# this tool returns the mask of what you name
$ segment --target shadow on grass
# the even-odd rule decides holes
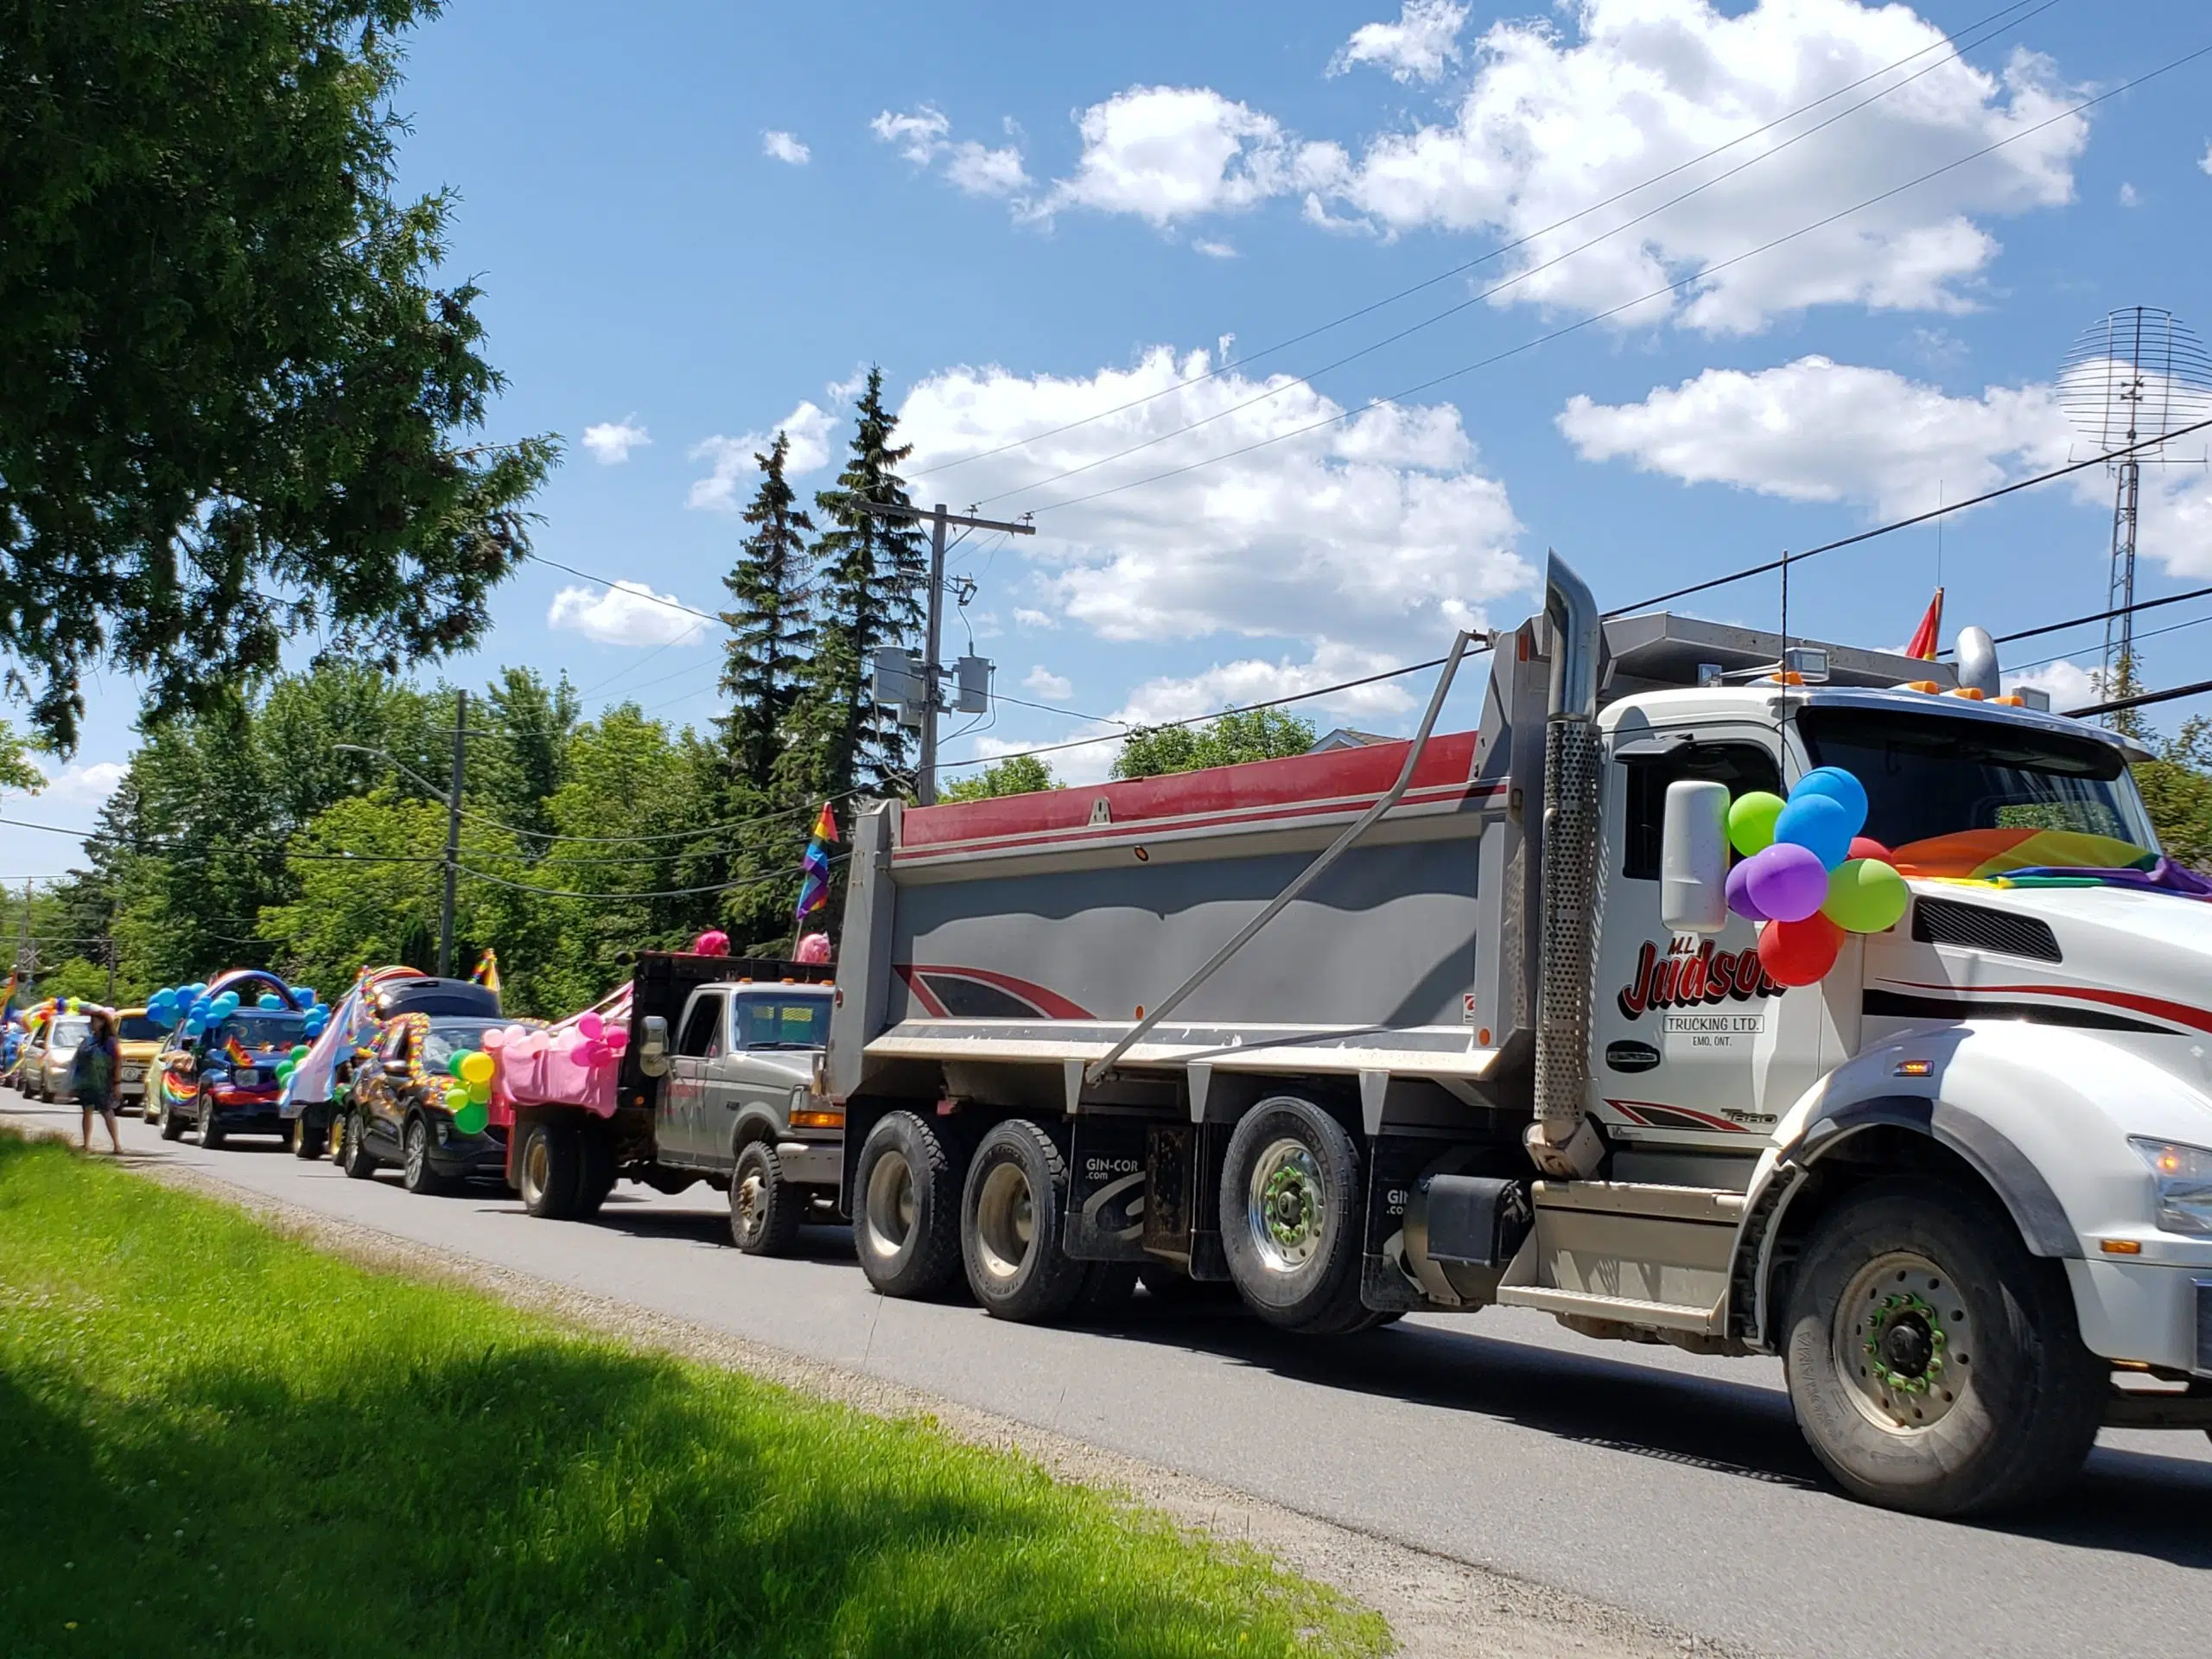
[[[218,1206],[94,1173],[0,1137],[0,1653],[892,1655],[1138,1655],[1357,1650],[1340,1623],[1319,1646],[1296,1637],[1331,1616],[1296,1587],[1001,1457],[948,1443],[924,1425],[883,1423],[737,1378],[573,1337],[469,1295],[370,1274],[280,1240]],[[176,1234],[168,1272],[126,1275],[93,1242],[124,1229]]]

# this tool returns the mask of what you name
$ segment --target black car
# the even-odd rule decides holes
[[[380,970],[370,978],[363,1010],[379,1034],[389,1022],[404,1014],[418,1013],[439,1015],[480,1016],[495,1023],[501,1008],[498,992],[474,982],[423,975],[402,966]],[[308,1101],[293,1098],[283,1104],[292,1150],[302,1160],[320,1158],[331,1149],[333,1124],[343,1128],[346,1108],[331,1099]],[[350,1048],[338,1058],[332,1077],[340,1096],[352,1088],[358,1061]],[[345,1148],[341,1143],[336,1149],[342,1164]]]
[[[507,1130],[487,1125],[474,1133],[465,1132],[454,1120],[461,1088],[448,1069],[456,1052],[480,1048],[482,1033],[510,1022],[485,1015],[409,1013],[387,1020],[373,1051],[355,1070],[346,1116],[341,1122],[340,1161],[347,1176],[365,1179],[382,1166],[397,1165],[410,1192],[440,1192],[472,1176],[504,1179]]]

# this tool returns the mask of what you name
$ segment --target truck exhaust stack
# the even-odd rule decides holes
[[[1552,661],[1546,739],[1540,959],[1534,1084],[1535,1116],[1524,1138],[1530,1156],[1544,1174],[1564,1179],[1587,1178],[1604,1155],[1604,1144],[1587,1120],[1586,1094],[1599,825],[1598,809],[1601,745],[1596,721],[1603,637],[1600,616],[1589,588],[1570,568],[1554,554],[1548,558],[1545,613]]]

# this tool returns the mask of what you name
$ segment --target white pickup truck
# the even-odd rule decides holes
[[[1995,696],[1993,653],[1968,652],[1968,686],[1948,666],[1658,614],[1602,622],[1583,584],[1554,560],[1543,615],[1471,647],[1495,646],[1480,729],[1433,735],[1442,684],[1415,740],[1164,778],[925,809],[879,808],[857,823],[826,1084],[848,1116],[842,1190],[865,1271],[887,1294],[925,1294],[958,1275],[1001,1317],[1061,1317],[1096,1262],[1227,1281],[1262,1319],[1314,1336],[1346,1335],[1410,1312],[1536,1307],[1585,1335],[1783,1358],[1802,1432],[1840,1484],[1871,1502],[1936,1515],[1994,1510],[2041,1497],[2074,1476],[2101,1425],[2212,1427],[2212,912],[2202,882],[2161,861],[2119,736]],[[1716,908],[1726,848],[1667,844],[1674,785],[1777,790],[1820,766],[1851,771],[1871,798],[1866,833],[1896,850],[1911,902],[1894,928],[1851,939],[1823,980],[1786,989],[1763,970],[1753,926]],[[2020,862],[2129,868],[2011,880]]]

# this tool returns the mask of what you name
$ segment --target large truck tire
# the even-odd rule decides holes
[[[968,1283],[979,1305],[993,1317],[1021,1322],[1051,1321],[1067,1313],[1086,1286],[1086,1264],[1069,1256],[1063,1247],[1069,1185],[1066,1161],[1046,1130],[1029,1120],[1009,1120],[986,1132],[969,1162],[961,1203],[960,1243]]]
[[[776,1256],[788,1252],[795,1242],[806,1209],[806,1193],[785,1180],[773,1145],[758,1140],[743,1147],[737,1158],[729,1192],[731,1235],[735,1246],[744,1254]]]
[[[1314,1335],[1339,1335],[1361,1328],[1366,1312],[1359,1299],[1364,1189],[1357,1148],[1345,1128],[1317,1104],[1287,1095],[1262,1101],[1240,1120],[1226,1149],[1220,1189],[1219,1230],[1233,1284],[1259,1318],[1284,1330]]]
[[[372,1179],[378,1163],[367,1147],[365,1128],[360,1112],[347,1113],[342,1123],[338,1161],[342,1171],[350,1179],[362,1180]]]
[[[618,1179],[613,1136],[607,1125],[594,1122],[578,1126],[582,1160],[575,1214],[575,1219],[588,1219],[599,1213]]]
[[[2051,1495],[2076,1477],[2095,1438],[2109,1384],[2107,1365],[2082,1345],[2070,1294],[2060,1264],[2030,1255],[2008,1217],[1980,1195],[1949,1183],[1919,1177],[1881,1179],[1852,1193],[1817,1223],[1802,1252],[1789,1297],[1785,1357],[1789,1389],[1802,1433],[1830,1474],[1853,1497],[1889,1508],[1929,1516],[1959,1516],[2015,1508]]]
[[[577,1209],[584,1163],[582,1138],[574,1123],[539,1119],[531,1121],[525,1129],[518,1163],[520,1194],[527,1212],[536,1218],[571,1219]]]
[[[961,1268],[961,1183],[951,1153],[937,1128],[911,1111],[889,1112],[874,1125],[863,1143],[855,1172],[855,1240],[860,1264],[872,1286],[881,1294],[903,1298],[925,1297],[945,1290]]]

